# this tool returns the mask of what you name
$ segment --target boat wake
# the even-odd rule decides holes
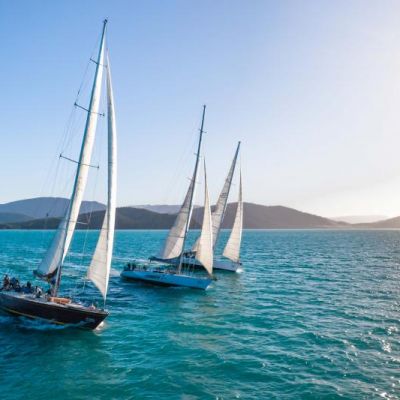
[[[84,324],[83,322],[75,324],[66,324],[62,325],[49,322],[42,320],[35,320],[23,317],[3,316],[2,314],[0,317],[0,326],[9,326],[11,325],[18,328],[40,331],[45,331],[62,330],[74,328],[81,328]]]
[[[111,268],[110,273],[110,277],[119,277],[120,273],[121,272],[115,269],[116,268]]]

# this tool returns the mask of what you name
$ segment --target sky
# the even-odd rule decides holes
[[[66,160],[58,160],[59,150],[76,159],[84,115],[72,106],[83,81],[81,101],[84,106],[93,71],[89,58],[94,56],[104,17],[109,18],[107,41],[111,59],[118,131],[118,205],[181,203],[194,165],[194,154],[203,103],[207,105],[203,152],[207,165],[208,181],[212,202],[217,198],[238,141],[242,141],[241,161],[244,200],[267,205],[281,205],[329,217],[374,214],[390,216],[400,215],[400,1],[324,1],[256,1],[151,1],[74,1],[0,1],[1,81],[0,203],[45,195],[69,195],[72,171]],[[86,196],[104,201],[104,169],[100,168]],[[94,161],[104,161],[105,123],[101,121]],[[229,199],[236,201],[236,183]],[[199,188],[196,203],[202,203],[202,193]],[[76,124],[71,128],[71,114]]]

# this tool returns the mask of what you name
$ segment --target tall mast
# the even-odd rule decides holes
[[[203,109],[201,126],[200,130],[198,146],[197,150],[196,161],[192,181],[194,186],[196,184],[198,168],[200,157],[202,139],[204,124],[206,105],[203,105]],[[178,268],[178,273],[181,271],[184,252],[186,239],[190,224],[191,217],[191,213],[193,206],[193,199],[195,190],[193,190],[190,197],[189,208],[189,216],[186,221],[185,232],[183,240],[182,251],[180,257]]]
[[[89,140],[88,141],[89,134],[93,136],[92,127],[95,129],[97,121],[97,111],[93,111],[94,103],[98,106],[99,100],[98,96],[101,83],[100,68],[103,68],[103,63],[104,47],[106,27],[108,21],[106,18],[103,22],[103,26],[100,45],[97,58],[96,67],[89,105],[80,153],[74,184],[69,207],[65,218],[66,224],[66,231],[64,236],[62,256],[57,269],[56,281],[52,291],[54,296],[57,296],[58,290],[61,282],[62,266],[65,257],[67,241],[69,240],[68,235],[71,223],[75,228],[76,221],[71,221],[72,208],[77,197],[80,180],[86,180],[87,177],[87,171],[83,171],[82,167],[88,168],[90,166],[85,163],[85,158],[90,158],[91,154],[87,155],[86,150]],[[79,189],[79,197],[83,196],[83,191]],[[93,145],[93,140],[91,140],[90,147]],[[81,176],[86,173],[85,179]],[[79,210],[78,213],[76,218],[78,218]]]

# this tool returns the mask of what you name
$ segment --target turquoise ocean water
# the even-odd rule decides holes
[[[120,282],[119,272],[130,257],[144,258],[156,252],[166,235],[166,231],[118,231],[107,307],[111,314],[103,327],[95,332],[53,327],[0,315],[0,383],[1,399],[268,399],[363,399],[400,397],[400,231],[282,231],[245,231],[243,245],[244,272],[240,274],[218,273],[219,280],[206,292],[183,289],[163,288]],[[29,280],[54,232],[48,231],[0,231],[0,274],[8,272]],[[82,278],[98,233],[77,232],[68,260],[63,283],[64,293],[79,293],[83,288]],[[96,296],[89,284],[85,290],[85,296]]]

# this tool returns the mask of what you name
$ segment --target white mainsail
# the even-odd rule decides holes
[[[182,256],[186,237],[189,226],[193,208],[193,201],[195,190],[196,180],[197,182],[198,167],[200,156],[204,122],[205,110],[205,106],[204,106],[197,151],[196,160],[193,176],[182,206],[178,214],[165,242],[164,246],[158,256],[158,258],[164,260],[177,258]]]
[[[76,225],[83,196],[87,181],[94,141],[97,123],[102,81],[104,52],[104,48],[106,21],[105,21],[96,65],[96,69],[86,122],[83,139],[74,186],[68,209],[65,216],[61,222],[50,246],[42,262],[37,271],[37,274],[44,277],[49,276],[61,266],[68,251],[74,230]]]
[[[227,176],[224,183],[223,187],[218,199],[214,210],[212,214],[213,236],[213,247],[215,248],[220,232],[222,224],[226,209],[231,186],[239,152],[241,142],[239,141],[237,146],[233,160]],[[197,251],[199,239],[198,238],[192,248],[193,251]]]
[[[213,265],[213,232],[212,225],[211,208],[209,198],[208,187],[207,182],[206,167],[204,162],[204,181],[205,189],[204,212],[201,233],[199,238],[198,243],[196,254],[196,258],[204,267],[210,275],[212,275]]]
[[[188,225],[188,221],[190,221],[192,211],[191,202],[192,197],[193,199],[195,188],[195,183],[197,178],[197,174],[194,174],[193,176],[182,206],[170,231],[163,248],[159,255],[159,258],[164,259],[171,259],[179,257],[182,253],[184,241],[186,234],[186,226]]]
[[[223,255],[224,256],[235,262],[240,262],[240,248],[242,235],[243,221],[243,212],[242,189],[242,180],[240,172],[239,195],[237,205],[236,215],[230,236],[224,250]]]
[[[109,58],[107,54],[107,83],[108,143],[108,199],[106,212],[100,234],[94,254],[88,271],[87,276],[97,287],[105,299],[107,292],[111,265],[114,237],[116,205],[117,156],[117,141],[114,102]]]

